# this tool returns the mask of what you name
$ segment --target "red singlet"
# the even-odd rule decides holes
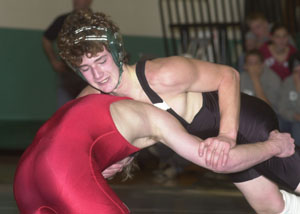
[[[66,104],[61,108],[42,126],[36,135],[34,140],[21,157],[15,176],[14,185],[14,194],[19,209],[22,214],[111,214],[129,213],[129,210],[108,185],[101,173],[105,168],[139,150],[139,149],[133,146],[120,134],[115,126],[111,116],[109,108],[111,103],[127,98],[97,94],[99,95],[91,95],[71,101]]]

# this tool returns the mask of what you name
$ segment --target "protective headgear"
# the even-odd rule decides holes
[[[96,41],[101,43],[105,43],[109,50],[116,65],[118,66],[119,70],[119,79],[118,83],[115,88],[117,88],[120,83],[122,72],[123,74],[123,68],[124,52],[123,43],[121,35],[117,32],[113,32],[109,29],[105,27],[93,26],[84,26],[74,31],[74,34],[78,36],[74,41],[75,45],[81,42],[82,41]],[[75,67],[68,62],[67,63],[68,65],[86,81],[86,80],[80,71],[79,68]],[[96,30],[100,33],[97,35],[92,32]],[[86,35],[87,31],[91,31],[91,34]],[[79,35],[83,32],[86,32],[81,36]]]

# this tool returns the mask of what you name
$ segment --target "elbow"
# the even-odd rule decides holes
[[[239,85],[240,81],[240,75],[238,71],[233,68],[230,68],[230,78]]]
[[[231,67],[229,67],[227,66],[225,71],[224,74],[225,72],[224,78],[235,83],[238,83],[239,85],[240,80],[240,76],[239,72],[235,69]]]
[[[229,88],[227,87],[232,88],[232,87],[239,91],[240,87],[240,75],[238,71],[231,67],[227,66],[224,66],[222,70],[222,79],[220,83],[220,87]]]

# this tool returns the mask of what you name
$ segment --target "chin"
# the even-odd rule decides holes
[[[104,93],[111,93],[115,90],[115,86],[113,87],[108,87],[100,90]]]

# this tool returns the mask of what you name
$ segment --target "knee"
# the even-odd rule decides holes
[[[284,204],[280,205],[279,204],[276,204],[272,205],[273,206],[257,209],[255,209],[256,213],[259,214],[281,214],[284,208]]]
[[[284,209],[285,205],[284,201],[282,198],[278,199],[274,198],[265,198],[261,201],[269,201],[265,203],[264,202],[253,206],[253,207],[257,214],[281,214]]]

